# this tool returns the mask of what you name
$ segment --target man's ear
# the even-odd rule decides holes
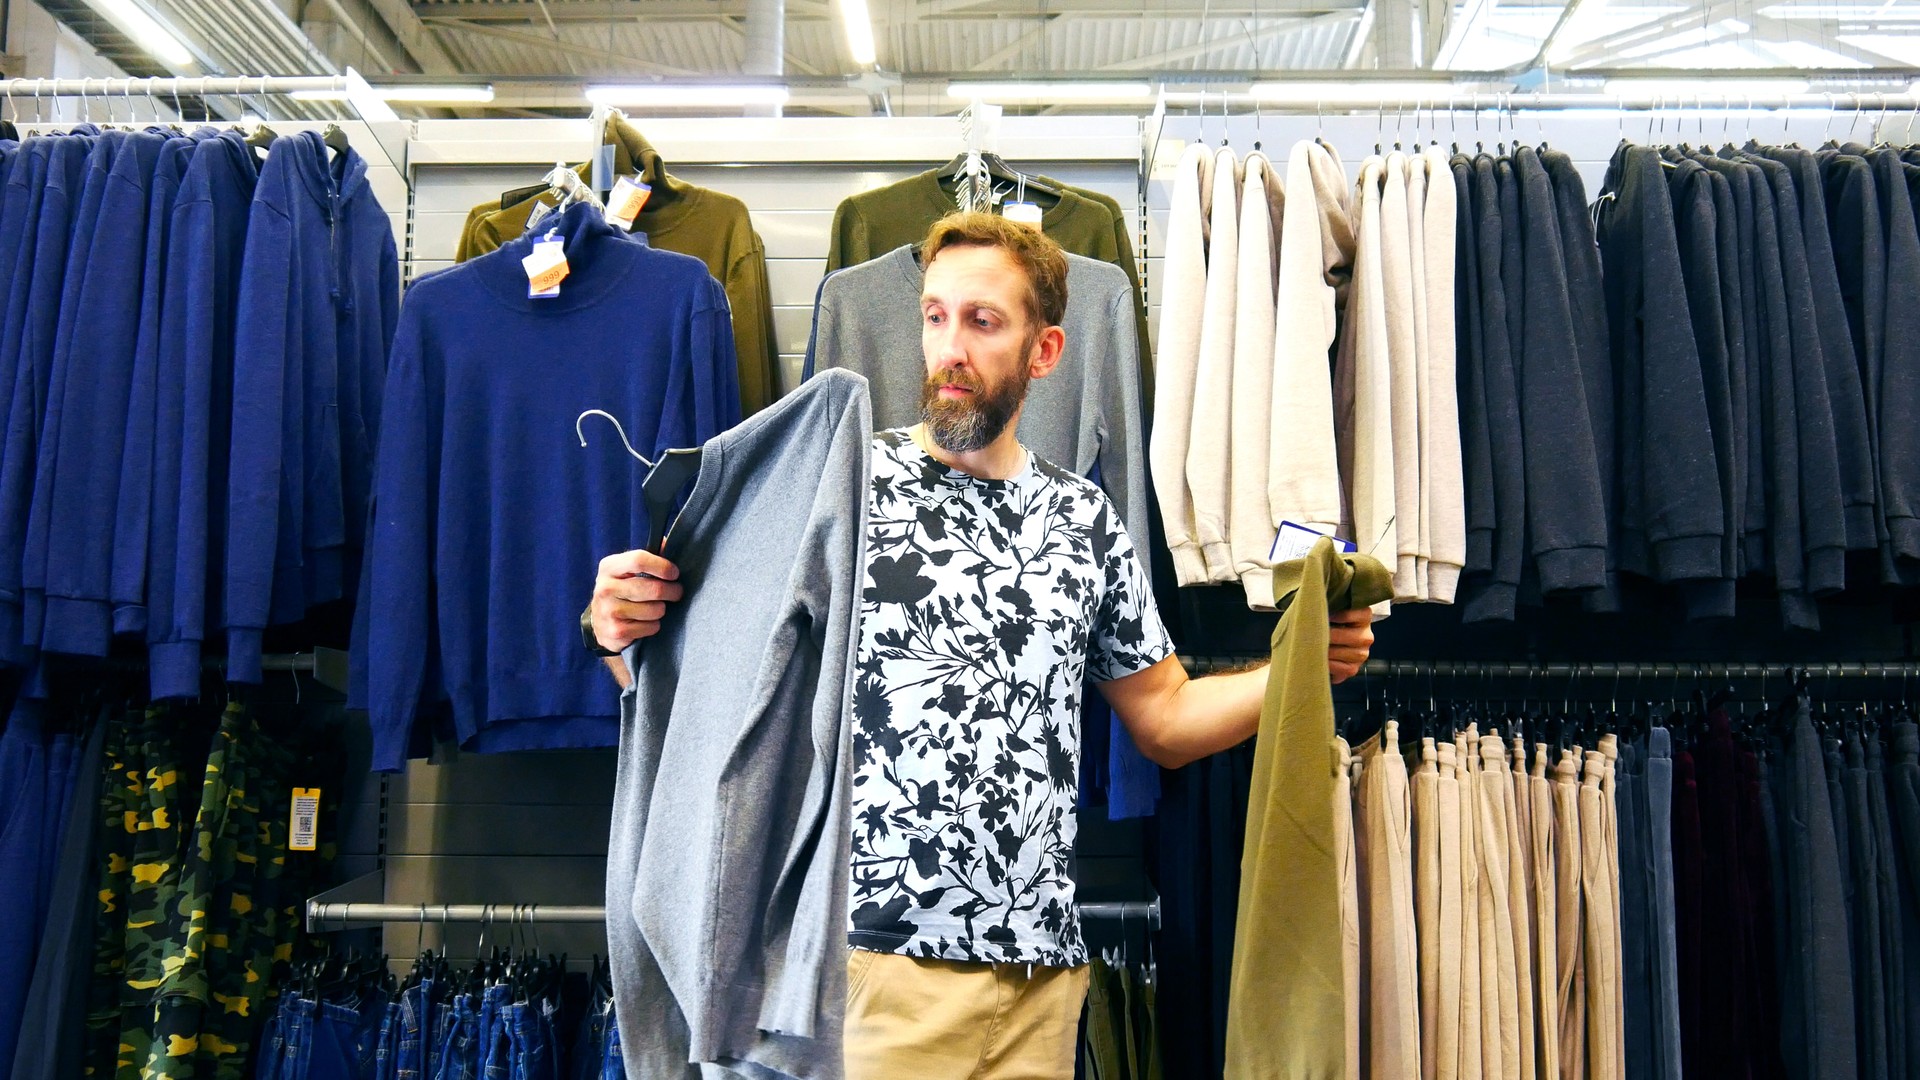
[[[1056,368],[1062,357],[1064,348],[1064,331],[1058,326],[1048,326],[1036,339],[1029,360],[1029,378],[1044,378]]]

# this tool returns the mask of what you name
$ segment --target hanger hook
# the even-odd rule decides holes
[[[627,452],[634,458],[649,468],[653,468],[655,463],[638,452],[632,445],[619,420],[608,412],[598,409],[583,411],[576,419],[576,435],[582,448],[588,447],[588,443],[583,430],[584,421],[588,416],[601,416],[614,426]]]

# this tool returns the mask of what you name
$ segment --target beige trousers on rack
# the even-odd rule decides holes
[[[1612,878],[1617,874],[1617,855],[1609,850],[1603,788],[1607,757],[1599,751],[1585,752],[1585,774],[1580,790],[1580,818],[1583,859],[1582,890],[1586,919],[1587,1041],[1588,1076],[1593,1080],[1621,1080],[1620,986],[1616,929],[1618,910]]]
[[[1353,792],[1356,761],[1346,740],[1336,737],[1333,744],[1338,782],[1332,788],[1333,834],[1335,849],[1335,867],[1339,885],[1339,916],[1343,994],[1345,1053],[1345,1075],[1348,1080],[1360,1080],[1360,991],[1361,939]]]
[[[1464,917],[1462,890],[1460,802],[1456,746],[1449,741],[1437,745],[1436,819],[1439,833],[1437,968],[1434,979],[1436,1006],[1432,1014],[1436,1032],[1434,1057],[1437,1080],[1460,1080],[1464,974],[1466,963]]]
[[[1460,823],[1463,948],[1460,1029],[1460,1080],[1485,1080],[1485,1023],[1489,1016],[1484,989],[1487,973],[1484,950],[1492,948],[1483,931],[1489,929],[1490,913],[1482,910],[1478,800],[1477,731],[1470,725],[1467,732],[1456,735],[1455,748],[1459,786],[1458,796]]]
[[[1553,1080],[1561,1075],[1560,1020],[1558,986],[1555,817],[1552,785],[1548,778],[1548,756],[1545,744],[1538,744],[1527,783],[1533,834],[1530,860],[1534,919],[1534,1027],[1536,1035],[1537,1076],[1542,1080]]]
[[[1536,1053],[1534,980],[1535,956],[1532,861],[1532,835],[1528,779],[1523,743],[1515,737],[1507,767],[1509,782],[1503,793],[1509,820],[1509,903],[1514,926],[1514,938],[1519,1049],[1519,1080],[1551,1080],[1538,1074]]]
[[[1613,923],[1612,948],[1610,956],[1610,969],[1613,974],[1615,1018],[1612,1028],[1615,1075],[1624,1079],[1626,1072],[1624,1039],[1625,1031],[1624,1000],[1624,954],[1622,938],[1618,824],[1618,805],[1616,789],[1616,773],[1618,758],[1618,742],[1615,734],[1607,733],[1600,738],[1598,747],[1605,760],[1605,771],[1602,778],[1602,815],[1605,822],[1606,850],[1605,866],[1612,898],[1610,910]]]
[[[1520,1080],[1520,999],[1518,987],[1519,941],[1515,935],[1513,845],[1511,814],[1512,789],[1506,746],[1497,733],[1490,732],[1480,738],[1480,793],[1483,833],[1483,891],[1489,895],[1494,916],[1492,926],[1494,946],[1492,988],[1497,1024],[1486,1024],[1490,1047],[1485,1076],[1499,1080]]]
[[[1360,1056],[1362,1080],[1426,1077],[1422,1067],[1421,983],[1422,956],[1416,930],[1412,812],[1409,801],[1409,780],[1399,742],[1397,722],[1390,721],[1359,749],[1358,783],[1355,801],[1363,953],[1361,998],[1366,1007]],[[1421,771],[1430,769],[1423,759]]]
[[[1579,761],[1569,749],[1553,767],[1552,789],[1554,821],[1554,891],[1556,906],[1556,971],[1560,1080],[1585,1080],[1587,1043],[1585,949],[1585,931],[1582,907],[1583,858],[1581,832]]]

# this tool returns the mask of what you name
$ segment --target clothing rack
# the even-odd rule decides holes
[[[1666,661],[1652,662],[1405,661],[1373,659],[1364,664],[1361,674],[1368,677],[1561,678],[1690,678],[1715,679],[1744,678],[1789,678],[1800,674],[1812,678],[1844,678],[1903,679],[1920,677],[1920,660],[1765,663],[1739,663]],[[1262,658],[1253,656],[1228,657],[1182,655],[1178,659],[1194,676],[1248,666]]]
[[[86,78],[20,78],[0,80],[0,94],[17,98],[168,96],[282,96],[297,93],[348,93],[358,76],[350,74],[339,76],[172,77]]]
[[[1455,113],[1589,110],[1670,112],[1684,110],[1754,111],[1805,110],[1888,113],[1920,110],[1920,96],[1909,92],[1848,91],[1750,94],[1714,90],[1712,79],[1701,79],[1695,91],[1685,93],[1625,94],[1590,91],[1517,92],[1477,90],[1469,86],[1437,88],[1432,92],[1390,98],[1364,92],[1361,84],[1321,96],[1275,99],[1274,95],[1240,91],[1163,91],[1158,98],[1160,106],[1198,106],[1203,110],[1211,105],[1248,104],[1269,115],[1332,112],[1451,112]]]

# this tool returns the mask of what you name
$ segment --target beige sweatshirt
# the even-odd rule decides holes
[[[1345,533],[1362,554],[1397,553],[1391,397],[1382,252],[1382,204],[1385,161],[1378,155],[1367,158],[1360,167],[1356,196],[1357,230],[1352,282],[1335,373],[1336,424],[1348,516]],[[1390,601],[1376,607],[1376,615],[1384,617],[1390,611]]]
[[[1256,152],[1245,158],[1239,238],[1230,452],[1233,482],[1229,502],[1229,533],[1235,576],[1240,577],[1269,565],[1274,536],[1267,500],[1275,337],[1277,262],[1285,202],[1282,180],[1266,157]],[[1273,602],[1270,588],[1264,593],[1248,593],[1250,607],[1271,609]]]
[[[1149,440],[1149,465],[1179,585],[1200,584],[1209,579],[1194,531],[1192,504],[1185,473],[1203,319],[1203,299],[1206,283],[1206,220],[1213,156],[1207,147],[1198,142],[1188,147],[1175,168],[1167,233],[1158,341],[1153,425]]]
[[[1429,340],[1424,371],[1428,409],[1422,431],[1424,513],[1430,542],[1427,600],[1452,603],[1465,557],[1464,491],[1456,383],[1455,270],[1457,194],[1449,161],[1440,147],[1429,147],[1423,152],[1428,168],[1423,244],[1426,262],[1426,309]]]
[[[1233,562],[1228,535],[1229,496],[1233,482],[1230,441],[1236,308],[1238,288],[1238,236],[1242,175],[1238,158],[1232,148],[1219,149],[1213,164],[1204,309],[1185,474],[1193,502],[1195,532],[1210,583],[1233,581]]]
[[[1382,205],[1382,249],[1389,367],[1392,392],[1392,423],[1395,488],[1397,555],[1393,577],[1396,602],[1424,600],[1419,584],[1420,544],[1425,528],[1420,512],[1420,437],[1419,426],[1420,366],[1415,352],[1414,291],[1408,201],[1407,156],[1397,151],[1387,156]]]
[[[1331,355],[1352,270],[1354,239],[1350,208],[1350,186],[1342,164],[1329,147],[1310,139],[1295,144],[1288,157],[1277,291],[1271,431],[1267,484],[1271,528],[1287,520],[1321,532],[1337,532],[1342,520],[1342,492],[1334,430]],[[1248,596],[1271,595],[1271,569],[1261,566],[1241,576]]]
[[[1417,409],[1417,430],[1422,433],[1422,452],[1420,458],[1418,519],[1421,527],[1416,550],[1415,589],[1422,600],[1429,597],[1428,568],[1431,552],[1431,535],[1424,441],[1430,418],[1429,389],[1424,376],[1431,343],[1428,331],[1427,280],[1424,238],[1424,213],[1427,183],[1426,159],[1416,152],[1407,158],[1407,204],[1409,249],[1413,304],[1412,309]]]

